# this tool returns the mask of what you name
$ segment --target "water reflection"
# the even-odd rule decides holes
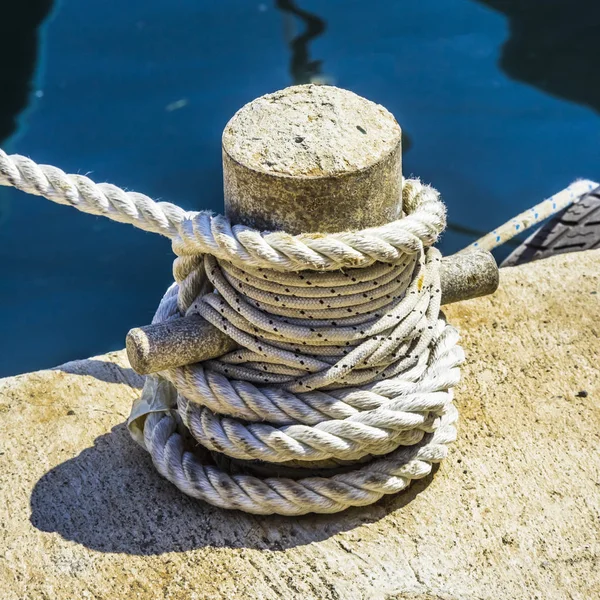
[[[30,0],[26,2],[15,2],[5,3],[2,8],[2,18],[0,22],[0,55],[6,58],[2,65],[2,94],[0,94],[0,143],[12,135],[17,128],[17,116],[26,107],[31,91],[31,83],[37,61],[39,41],[38,27],[49,13],[52,5],[52,0]]]
[[[52,5],[52,0],[31,0],[25,3],[14,2],[2,7],[2,18],[0,22],[0,55],[7,58],[2,65],[2,92],[0,96],[0,145],[16,131],[18,124],[18,116],[27,106],[32,89],[32,81],[37,61],[39,41],[38,27],[49,13]],[[11,201],[3,192],[0,196],[0,228],[7,222],[11,213]]]
[[[330,83],[330,79],[323,75],[322,68],[323,60],[312,60],[310,56],[309,43],[314,39],[322,35],[326,28],[326,22],[319,17],[298,7],[293,0],[275,0],[276,7],[284,14],[284,26],[286,39],[291,51],[291,56],[289,69],[293,83],[297,85],[311,83]],[[305,29],[301,34],[296,36],[294,22],[296,18],[303,22]]]
[[[475,0],[503,14],[509,19],[510,37],[503,47],[499,65],[511,78],[528,83],[545,92],[592,108],[600,113],[600,81],[597,76],[600,69],[600,54],[598,40],[600,36],[600,3],[595,0],[491,0]]]

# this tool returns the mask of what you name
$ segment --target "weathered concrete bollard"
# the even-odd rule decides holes
[[[351,92],[330,86],[303,85],[289,88],[257,99],[243,107],[228,123],[223,134],[223,158],[225,211],[233,223],[271,231],[283,230],[292,234],[311,232],[334,232],[378,226],[399,218],[402,213],[402,182],[401,129],[392,114],[384,108]],[[139,374],[147,374],[216,357],[236,347],[233,341],[199,317],[188,317],[172,322],[132,329],[127,336],[126,346],[131,365]],[[480,252],[475,254],[445,259],[442,274],[443,303],[492,293],[498,287],[498,268],[490,253]]]
[[[270,231],[283,230],[291,234],[310,232],[334,232],[378,226],[397,219],[401,213],[402,163],[401,128],[391,113],[384,108],[349,91],[329,86],[305,85],[293,87],[256,99],[237,112],[225,127],[223,138],[223,163],[225,210],[232,222]]]

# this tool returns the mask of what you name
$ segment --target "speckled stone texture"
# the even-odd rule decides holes
[[[435,475],[413,485],[406,493],[337,515],[306,516],[301,518],[259,517],[220,510],[185,497],[159,476],[146,453],[131,440],[124,426],[133,399],[140,393],[141,379],[131,371],[122,352],[68,364],[56,369],[0,380],[0,599],[5,600],[139,599],[194,600],[216,599],[421,600],[594,600],[600,597],[600,374],[600,250],[561,256],[502,271],[500,288],[495,295],[447,306],[448,319],[460,328],[468,361],[455,397],[460,413],[458,440]]]
[[[256,99],[239,110],[225,127],[222,140],[224,180],[225,212],[232,221],[265,230],[284,230],[292,234],[308,232],[335,232],[381,225],[399,218],[401,211],[401,129],[392,114],[383,107],[346,90],[313,84],[291,87]]]
[[[487,251],[478,250],[451,255],[442,259],[440,273],[442,296],[441,301],[443,305],[486,295],[495,292],[499,284],[499,273],[497,264],[492,254]]]

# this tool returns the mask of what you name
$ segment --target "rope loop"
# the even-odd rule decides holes
[[[182,222],[172,240],[173,250],[179,256],[207,254],[243,267],[264,268],[285,271],[315,270],[324,271],[338,270],[344,268],[365,268],[377,262],[392,263],[399,261],[405,254],[417,254],[425,247],[433,244],[445,227],[446,211],[437,191],[417,180],[405,180],[403,190],[403,205],[406,210],[406,216],[389,224],[359,231],[323,234],[301,234],[293,236],[283,232],[261,232],[240,225],[232,226],[226,217],[205,212],[191,213]]]

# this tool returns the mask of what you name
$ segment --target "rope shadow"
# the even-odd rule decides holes
[[[405,507],[430,485],[436,469],[426,478],[413,482],[410,488],[401,494],[382,498],[378,503],[365,507],[352,508],[344,512],[332,515],[306,515],[301,517],[257,516],[235,511],[222,510],[186,496],[156,473],[148,454],[132,441],[124,424],[119,424],[109,433],[99,436],[91,447],[47,472],[36,483],[30,498],[31,524],[40,531],[59,534],[64,538],[96,551],[144,556],[186,551],[204,547],[247,548],[278,551],[325,540],[336,534],[379,520],[389,514]]]
[[[128,367],[122,367],[113,362],[109,361],[94,359],[73,361],[52,369],[75,375],[90,376],[100,381],[117,384],[125,384],[135,389],[142,389],[144,384],[144,377],[139,375],[132,369]]]

